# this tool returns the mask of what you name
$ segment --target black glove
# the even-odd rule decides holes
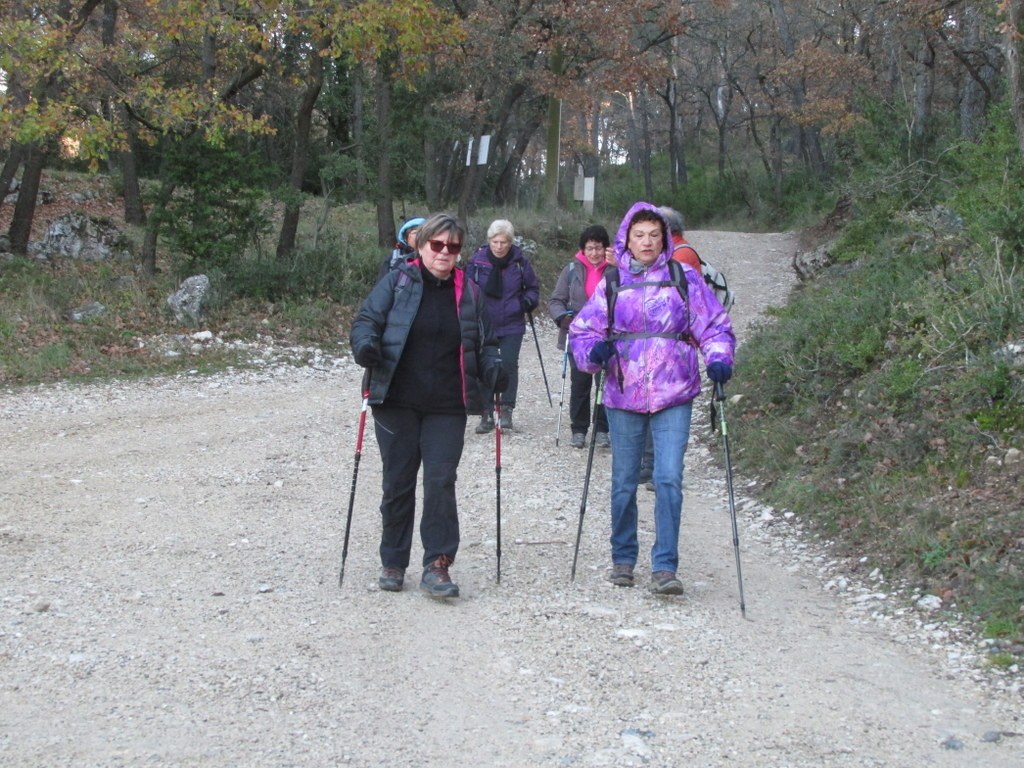
[[[590,362],[605,367],[610,359],[615,353],[614,347],[608,340],[602,340],[593,347],[588,356]]]
[[[528,299],[524,297],[520,301],[521,309],[524,314],[529,314],[535,309],[536,305]]]
[[[710,380],[715,383],[724,384],[732,377],[732,366],[726,363],[716,361],[707,365],[707,373]]]
[[[574,318],[574,314],[572,312],[568,312],[560,317],[558,321],[558,326],[564,330],[568,330]]]
[[[365,368],[373,368],[379,366],[384,360],[383,355],[375,343],[369,343],[360,348],[355,355],[355,361],[361,366]]]
[[[508,389],[510,383],[508,374],[500,364],[492,367],[488,373],[488,379],[487,384],[488,388],[496,394],[500,394],[504,392]]]

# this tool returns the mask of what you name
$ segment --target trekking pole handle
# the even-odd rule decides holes
[[[724,385],[720,382],[714,382],[714,392],[715,400],[720,401],[725,401]]]

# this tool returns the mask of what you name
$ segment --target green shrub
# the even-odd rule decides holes
[[[267,193],[261,185],[269,170],[260,164],[256,154],[243,154],[230,148],[215,148],[194,137],[178,143],[168,154],[168,177],[179,189],[158,224],[174,250],[183,257],[178,269],[179,273],[216,269],[229,273],[243,256],[258,245],[261,236],[270,231],[271,219],[266,210]]]

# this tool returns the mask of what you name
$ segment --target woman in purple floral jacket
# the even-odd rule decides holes
[[[697,350],[703,355],[710,380],[723,383],[731,377],[736,338],[728,315],[698,272],[684,265],[685,293],[673,281],[668,264],[672,247],[664,219],[656,206],[640,201],[632,206],[620,225],[613,247],[619,279],[611,318],[606,287],[610,266],[589,300],[570,325],[569,335],[571,350],[579,369],[592,373],[605,372],[604,399],[612,440],[611,543],[613,584],[632,587],[638,554],[636,493],[646,433],[650,430],[654,438],[655,539],[651,552],[651,588],[656,594],[675,595],[684,591],[677,574],[684,455],[688,441],[692,402],[702,390]]]

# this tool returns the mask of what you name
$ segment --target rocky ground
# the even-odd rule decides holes
[[[516,428],[502,440],[502,580],[496,578],[494,435],[469,435],[458,482],[464,542],[453,572],[463,596],[448,603],[432,602],[410,584],[398,595],[376,590],[380,468],[371,427],[360,466],[344,586],[338,580],[358,421],[360,370],[350,361],[316,357],[303,368],[266,359],[259,370],[86,386],[56,386],[0,395],[0,764],[14,766],[413,766],[454,764],[472,766],[1024,766],[1024,700],[1019,672],[987,669],[983,642],[929,610],[928,597],[906,593],[835,558],[804,535],[799,519],[746,497],[754,479],[736,477],[746,618],[741,613],[719,437],[709,432],[706,403],[695,411],[681,549],[685,596],[669,599],[608,585],[608,453],[596,455],[576,579],[569,581],[587,454],[569,447],[565,413],[559,448],[555,444],[561,369],[550,323],[537,324],[555,405],[549,406],[532,339],[528,339]],[[733,314],[741,331],[768,306],[782,303],[791,285],[794,236],[693,232],[692,242],[730,276],[739,298]],[[650,546],[652,494],[641,489],[641,554]]]

